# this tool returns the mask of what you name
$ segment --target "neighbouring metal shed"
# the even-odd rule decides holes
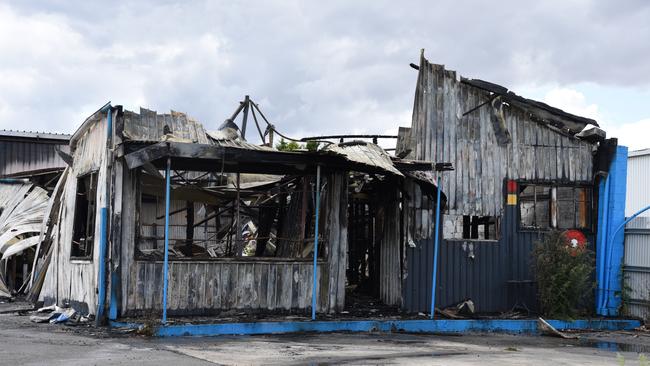
[[[57,147],[67,152],[70,135],[53,133],[0,130],[0,178],[13,177],[27,177],[50,172],[53,170],[63,170],[66,166],[66,164],[56,151]]]
[[[650,148],[636,151],[631,151],[628,153],[627,168],[627,179],[626,206],[625,215],[628,217],[650,204],[650,189],[647,188],[650,186]],[[650,211],[646,211],[640,215],[650,217]]]
[[[625,308],[627,315],[633,316],[645,319],[650,319],[650,209],[633,219],[625,226],[624,281],[629,292],[626,301]],[[629,152],[627,162],[627,183],[625,216],[630,217],[650,205],[650,156],[650,148]]]

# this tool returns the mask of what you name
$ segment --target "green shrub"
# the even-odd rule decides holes
[[[280,151],[294,151],[302,148],[302,146],[296,142],[294,141],[287,142],[282,138],[278,144],[276,145],[276,149]]]
[[[320,143],[316,141],[308,141],[305,146],[308,151],[317,151],[319,147]]]
[[[593,251],[587,250],[572,253],[567,244],[562,232],[555,231],[550,233],[542,240],[537,242],[533,254],[533,260],[538,290],[538,296],[542,312],[545,316],[560,319],[572,319],[593,309],[593,291],[595,287],[594,274],[595,265]]]

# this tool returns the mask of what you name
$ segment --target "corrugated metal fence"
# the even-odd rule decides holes
[[[627,181],[626,204],[626,216],[631,216],[639,210],[650,204],[650,193],[647,188],[647,185],[650,180],[650,148],[642,151],[633,151],[629,152],[627,168]],[[641,216],[650,217],[650,210],[641,214]]]
[[[628,223],[625,230],[624,280],[627,288],[626,311],[627,315],[646,319],[650,319],[650,217],[637,217]]]

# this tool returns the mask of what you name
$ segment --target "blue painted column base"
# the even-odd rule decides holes
[[[501,319],[487,320],[444,320],[369,320],[347,321],[314,321],[233,323],[165,325],[155,328],[154,335],[159,337],[192,336],[246,335],[276,334],[306,332],[368,332],[372,331],[391,332],[426,333],[448,333],[453,334],[465,332],[493,332],[517,334],[539,334],[537,319],[515,320],[505,320]],[[546,320],[554,327],[559,330],[631,330],[640,326],[641,322],[637,320],[615,319],[590,319],[586,320],[563,321],[559,320]],[[134,323],[110,322],[111,327],[141,328],[142,324]]]

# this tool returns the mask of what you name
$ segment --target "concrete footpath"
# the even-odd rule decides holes
[[[650,354],[650,334],[645,332],[620,332],[580,333],[581,339],[575,340],[535,336],[518,336],[498,334],[469,334],[460,336],[438,335],[419,335],[396,333],[364,333],[304,334],[265,336],[236,336],[205,338],[153,338],[131,334],[123,334],[89,326],[70,327],[63,325],[30,323],[29,316],[15,313],[0,314],[0,365],[127,365],[131,364],[150,365],[264,364],[270,365],[331,364],[367,365],[371,364],[476,365],[615,365],[620,363],[619,357],[624,357],[626,365],[638,365],[640,354]]]

